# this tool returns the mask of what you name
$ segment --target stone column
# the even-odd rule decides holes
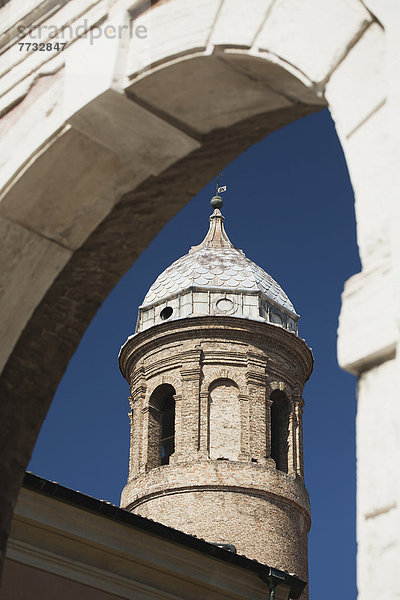
[[[250,461],[251,457],[250,452],[250,413],[249,396],[246,394],[239,394],[240,414],[240,453],[238,459],[242,461]]]
[[[141,459],[139,469],[140,473],[144,473],[147,469],[148,447],[148,434],[149,412],[149,405],[145,406],[142,406],[140,412],[140,417],[141,425],[140,429],[141,445]]]
[[[174,448],[174,453],[170,456],[169,463],[172,464],[181,460],[184,454],[183,451],[183,436],[182,429],[183,431],[182,414],[182,394],[176,394],[173,396],[175,403],[175,425]]]
[[[144,369],[138,366],[131,374],[130,381],[130,389],[131,393],[129,399],[131,410],[129,417],[131,426],[130,451],[129,479],[136,477],[140,472],[144,472],[143,451],[144,434],[143,429],[143,416],[142,412],[145,402],[147,386]]]
[[[303,454],[303,413],[304,401],[302,397],[298,395],[298,400],[294,404],[294,412],[296,419],[297,425],[296,430],[296,471],[298,476],[304,477]]]
[[[133,476],[134,466],[135,461],[134,457],[137,453],[134,448],[134,424],[135,419],[134,418],[133,399],[130,395],[128,398],[129,404],[130,402],[131,409],[128,413],[128,415],[130,426],[130,440],[129,463],[129,473],[128,480]]]
[[[292,425],[293,447],[293,471],[295,476],[299,475],[300,468],[299,465],[299,426],[295,403],[293,403]]]
[[[142,425],[143,443],[143,459],[142,464],[144,464],[144,470],[147,471],[159,466],[160,452],[160,411],[149,404],[142,409],[143,427]]]
[[[296,423],[296,418],[294,414],[294,404],[291,399],[289,402],[288,435],[288,474],[292,476],[296,476],[296,465],[297,461],[296,454],[296,428],[295,421]]]
[[[201,459],[205,459],[209,458],[209,391],[202,391],[199,396],[200,400],[199,409],[199,434],[198,457]]]
[[[270,398],[270,393],[269,393],[266,399],[266,455],[269,460],[273,460],[271,458],[271,408],[272,402]]]
[[[142,409],[142,397],[138,395],[134,398],[130,396],[131,410],[129,414],[130,426],[130,450],[129,473],[129,479],[136,477],[140,473],[141,456],[142,452],[141,443],[142,437],[141,433],[142,415],[141,409]]]
[[[256,462],[265,465],[267,455],[266,438],[266,361],[264,356],[249,352],[247,356],[248,362],[248,369],[246,375],[248,390],[249,401],[250,423],[249,431],[250,439],[250,458]]]

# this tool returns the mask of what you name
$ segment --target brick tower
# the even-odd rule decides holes
[[[128,481],[122,493],[121,507],[208,541],[233,544],[241,554],[294,574],[307,581],[307,535],[310,525],[309,501],[303,478],[302,417],[303,409],[302,390],[313,369],[312,352],[297,334],[298,317],[288,297],[272,278],[232,245],[224,230],[221,197],[215,196],[211,202],[214,209],[206,238],[163,272],[151,287],[139,309],[136,332],[127,341],[120,352],[120,368],[131,389],[131,439]]]

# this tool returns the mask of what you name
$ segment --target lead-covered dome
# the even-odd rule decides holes
[[[224,229],[224,219],[218,207],[210,217],[210,225],[208,233],[200,245],[192,247],[188,253],[176,261],[161,274],[150,288],[139,310],[137,332],[141,331],[164,321],[199,316],[230,316],[270,322],[297,333],[298,316],[288,297],[276,281],[266,272],[245,256],[243,252],[232,245]],[[215,196],[213,205],[222,206],[222,200]]]

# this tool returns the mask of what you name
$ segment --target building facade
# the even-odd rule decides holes
[[[233,545],[240,554],[289,572],[307,581],[307,534],[310,527],[310,507],[303,476],[302,421],[303,405],[302,390],[312,370],[313,358],[310,350],[297,333],[298,316],[288,297],[273,279],[232,245],[224,229],[221,197],[212,198],[213,213],[206,238],[162,273],[151,287],[139,310],[136,333],[127,340],[120,353],[120,367],[131,388],[131,438],[129,476],[120,500],[123,508],[211,542]]]

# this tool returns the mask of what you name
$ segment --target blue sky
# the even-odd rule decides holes
[[[228,186],[224,199],[225,226],[231,241],[277,280],[286,292],[300,315],[300,334],[312,348],[315,358],[314,372],[305,388],[304,443],[306,484],[311,497],[312,525],[309,541],[310,599],[337,600],[337,586],[328,586],[333,568],[340,569],[340,587],[348,598],[355,597],[355,441],[356,379],[340,370],[336,358],[336,336],[341,294],[345,280],[360,270],[355,231],[353,194],[342,150],[328,111],[324,110],[285,127],[249,149],[224,170],[223,184]],[[119,504],[119,496],[127,477],[129,440],[128,401],[129,389],[118,368],[117,356],[120,347],[134,330],[138,307],[150,286],[162,270],[202,240],[208,228],[209,202],[216,184],[212,181],[165,227],[111,293],[90,325],[61,382],[35,448],[29,468],[34,473],[90,495]]]

